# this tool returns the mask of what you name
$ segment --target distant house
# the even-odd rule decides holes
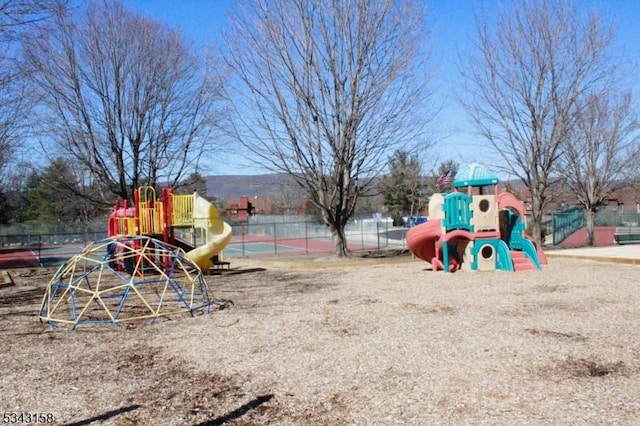
[[[246,196],[236,198],[229,198],[224,201],[224,208],[225,216],[232,218],[245,219],[249,216],[259,214],[272,214],[273,209],[271,199],[266,197],[254,197],[250,199]]]
[[[230,218],[245,219],[249,216],[254,215],[304,215],[308,213],[308,203],[306,198],[301,198],[293,200],[286,200],[281,197],[259,196],[252,197],[243,197],[229,198],[224,201],[224,215]]]
[[[631,212],[640,213],[640,189],[637,185],[629,184],[610,194],[605,203],[610,210],[621,212]],[[549,188],[548,197],[552,200],[547,206],[546,213],[549,214],[565,210],[572,207],[579,205],[579,201],[573,192],[565,185],[559,184],[554,188]],[[510,182],[505,185],[505,190],[514,193],[517,197],[525,202],[525,207],[527,214],[531,214],[531,196],[530,191],[521,184],[514,184]]]

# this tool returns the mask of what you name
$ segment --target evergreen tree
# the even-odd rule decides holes
[[[194,172],[176,186],[175,193],[180,194],[190,194],[195,191],[201,196],[207,198],[207,184],[205,178],[198,172]]]
[[[384,198],[384,204],[392,211],[412,216],[416,214],[425,207],[424,190],[425,185],[421,176],[421,164],[416,154],[412,155],[406,150],[400,149],[395,151],[393,155],[388,158],[389,173],[382,178],[379,185],[379,189]]]
[[[96,201],[102,192],[92,179],[86,180],[88,173],[84,173],[68,160],[58,158],[42,171],[34,170],[28,175],[22,192],[23,212],[17,221],[40,221],[44,222],[53,221],[73,222],[75,221],[88,222],[106,213],[110,205]]]
[[[439,164],[437,174],[433,178],[429,185],[431,190],[430,192],[440,192],[444,193],[451,192],[453,188],[452,184],[455,177],[459,169],[459,164],[452,160],[448,160]],[[440,184],[437,183],[439,177],[446,175],[448,173],[450,179]]]

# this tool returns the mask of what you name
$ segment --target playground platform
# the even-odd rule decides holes
[[[546,249],[545,252],[548,258],[560,258],[564,257],[598,261],[631,264],[640,264],[640,244],[627,244],[623,245],[616,245],[596,247],[589,247],[565,249]]]

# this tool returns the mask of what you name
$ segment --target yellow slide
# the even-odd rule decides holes
[[[187,257],[195,263],[204,271],[208,270],[212,266],[212,262],[211,258],[220,253],[230,242],[232,235],[232,228],[225,222],[219,218],[217,210],[215,206],[205,199],[194,193],[193,216],[194,222],[194,226],[205,230],[206,234],[205,244],[194,249],[186,253]]]

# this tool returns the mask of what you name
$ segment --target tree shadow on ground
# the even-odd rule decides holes
[[[273,398],[274,394],[270,394],[266,395],[262,395],[232,411],[224,415],[211,420],[207,421],[197,424],[197,426],[219,426],[231,421],[235,420],[241,417],[250,411],[269,401]]]
[[[89,418],[75,422],[70,423],[66,423],[65,426],[78,426],[89,425],[95,422],[105,421],[118,415],[135,410],[142,406],[135,404],[133,405],[106,412],[100,415]]]

